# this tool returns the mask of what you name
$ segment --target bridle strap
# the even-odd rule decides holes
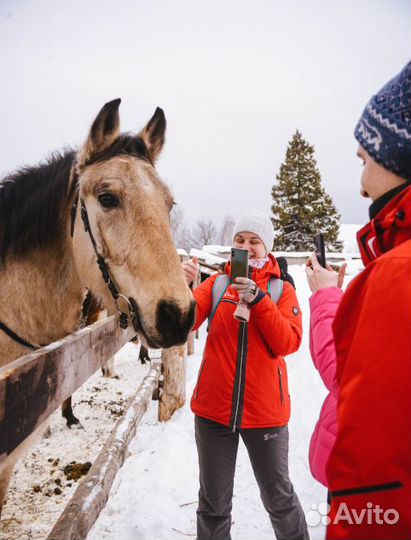
[[[3,323],[0,320],[0,330],[1,330],[12,339],[19,344],[23,346],[32,350],[36,350],[38,347],[35,346],[25,340],[18,335],[9,328]]]
[[[91,229],[87,210],[83,199],[80,199],[81,209],[81,215],[85,230],[89,235],[95,253],[97,258],[97,263],[99,267],[104,280],[108,287],[115,301],[119,298],[120,294],[109,272],[107,264],[104,258],[98,251],[97,245],[93,234]]]
[[[0,329],[13,340],[19,344],[23,346],[32,350],[36,350],[45,345],[35,346],[33,345],[22,338],[3,323],[0,320]],[[83,302],[82,311],[82,315],[79,324],[78,328],[83,328],[86,324],[87,318],[89,314],[91,304],[93,297],[92,293],[89,289],[85,298]]]
[[[80,198],[80,211],[85,230],[89,236],[95,253],[97,258],[97,263],[101,272],[103,279],[107,285],[114,300],[117,309],[119,313],[119,323],[121,328],[126,329],[129,323],[129,317],[131,320],[134,328],[137,332],[138,326],[137,313],[134,307],[135,302],[120,293],[109,271],[108,266],[103,256],[99,253],[96,241],[92,232],[89,220],[87,209],[82,198]],[[118,305],[118,301],[121,297],[127,304],[129,312],[129,315],[123,312]],[[78,200],[75,203],[75,211],[77,210]],[[72,231],[74,228],[74,221],[72,218]]]
[[[79,193],[77,192],[76,198],[71,208],[71,236],[73,239],[74,233],[75,222],[76,216],[78,203],[79,197]]]

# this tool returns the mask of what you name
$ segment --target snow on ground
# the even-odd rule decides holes
[[[193,416],[189,407],[189,400],[196,380],[205,339],[204,326],[196,346],[196,354],[187,359],[187,403],[168,423],[157,422],[157,401],[151,403],[130,446],[130,455],[116,477],[108,503],[88,536],[88,540],[169,540],[195,537],[198,482],[198,468],[194,435]],[[68,481],[63,472],[63,467],[73,461],[80,463],[94,460],[131,395],[135,392],[148,369],[137,362],[138,348],[128,343],[116,357],[116,369],[121,379],[105,379],[97,372],[74,396],[74,412],[81,420],[85,429],[68,431],[58,410],[51,418],[51,437],[42,440],[16,468],[0,525],[0,539],[8,540],[45,538],[77,487],[76,481]],[[309,292],[303,265],[289,267],[296,282],[297,292],[302,310],[305,334],[301,349],[287,359],[292,403],[292,415],[290,425],[290,475],[310,523],[310,533],[313,540],[324,538],[324,526],[319,524],[320,516],[316,510],[326,497],[326,490],[310,476],[307,459],[309,442],[326,390],[310,359],[308,344],[309,311],[308,304]],[[232,536],[234,540],[266,540],[274,538],[269,519],[262,505],[244,445],[240,444],[235,481]],[[349,260],[347,282],[361,269],[361,262]]]
[[[41,440],[33,447],[23,460],[18,462],[15,468],[0,522],[0,540],[44,539],[70,499],[78,485],[78,481],[68,480],[62,469],[74,461],[78,463],[93,462],[107,439],[113,427],[126,408],[128,399],[136,392],[142,379],[148,371],[149,364],[142,366],[138,360],[139,348],[132,344],[127,344],[116,358],[115,370],[119,378],[110,379],[102,377],[100,370],[93,375],[73,396],[73,405],[74,413],[80,420],[84,428],[68,430],[59,410],[50,417],[50,436]]]
[[[198,483],[198,467],[194,435],[193,416],[189,407],[189,399],[197,377],[205,336],[203,327],[200,341],[196,343],[197,353],[187,359],[187,404],[168,422],[164,424],[157,423],[157,404],[153,402],[144,418],[130,447],[130,455],[117,476],[108,503],[88,536],[88,540],[170,540],[196,536],[196,514]],[[308,448],[311,435],[326,393],[323,384],[310,359],[308,341],[309,310],[308,305],[309,291],[303,266],[291,266],[290,270],[296,282],[297,292],[304,317],[305,335],[303,345],[297,353],[288,357],[287,363],[289,371],[292,417],[290,424],[290,475],[310,524],[310,533],[312,540],[324,538],[324,530],[317,507],[326,500],[326,489],[312,478],[308,465]],[[240,443],[234,491],[232,536],[234,540],[268,540],[274,537],[268,517],[262,505],[244,445]],[[348,279],[352,278],[361,266],[359,262],[349,261]]]

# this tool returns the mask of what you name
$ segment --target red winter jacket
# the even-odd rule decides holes
[[[359,232],[358,238],[366,268],[348,287],[337,312],[333,327],[337,357],[337,380],[339,385],[337,438],[328,462],[327,475],[332,501],[330,516],[331,522],[327,530],[327,539],[411,539],[411,290],[411,185],[384,207],[372,222]]]
[[[196,415],[221,423],[232,428],[250,428],[283,426],[288,423],[290,415],[290,400],[288,391],[287,372],[284,356],[297,350],[301,343],[302,331],[302,318],[294,288],[288,282],[284,282],[283,293],[276,305],[267,293],[258,302],[251,306],[250,320],[248,324],[238,322],[233,316],[238,298],[237,292],[229,286],[224,295],[213,318],[206,343],[202,362],[191,402],[191,408]],[[213,275],[193,291],[197,306],[195,328],[199,327],[210,314],[212,303],[212,287],[218,275]],[[280,276],[280,269],[274,257],[270,254],[269,259],[263,269],[253,269],[251,278],[255,281],[262,291],[267,292],[268,283],[271,278]],[[227,264],[228,275],[231,267]]]

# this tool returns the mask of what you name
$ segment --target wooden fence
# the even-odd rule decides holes
[[[132,329],[121,330],[115,317],[109,318],[77,331],[63,339],[24,356],[0,368],[0,466],[7,456],[14,450],[96,371],[100,367],[103,360],[107,360],[135,335]]]
[[[120,330],[117,318],[113,316],[77,331],[63,339],[22,357],[0,368],[0,468],[5,459],[80,387],[99,369],[104,361],[109,359],[125,345],[135,334],[134,329]],[[185,364],[184,359],[186,346],[163,349],[161,360],[153,360],[149,371],[130,403],[126,412],[116,425],[85,479],[80,485],[53,528],[48,538],[56,540],[84,539],[106,503],[111,486],[117,472],[125,460],[128,445],[152,397],[153,390],[157,388],[162,374],[164,379],[160,395],[159,420],[166,420],[185,402]]]

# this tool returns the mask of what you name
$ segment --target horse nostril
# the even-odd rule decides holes
[[[179,315],[180,315],[178,307],[171,303],[163,301],[164,302],[160,302],[158,313],[160,321],[158,321],[168,325],[173,326],[177,325],[179,321]]]
[[[163,347],[169,347],[175,345],[184,343],[187,340],[188,334],[194,322],[194,303],[193,301],[188,312],[184,313],[178,305],[171,301],[164,300],[159,302],[157,310],[157,329],[161,336],[163,343]]]

